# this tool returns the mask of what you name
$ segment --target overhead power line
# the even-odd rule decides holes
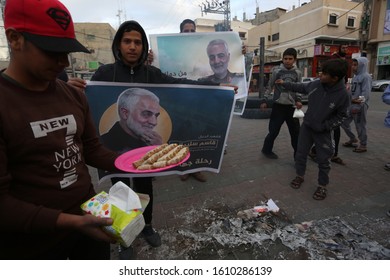
[[[319,30],[320,30],[325,27],[329,25],[328,24],[324,24],[324,25],[316,29],[305,34],[290,40],[291,41],[293,41],[307,36]],[[355,6],[346,12],[338,16],[337,19],[339,19],[347,14],[353,10],[354,10],[360,5],[366,1],[369,1],[367,0],[366,0],[359,3]],[[278,44],[276,44],[272,44],[268,46],[274,46]]]

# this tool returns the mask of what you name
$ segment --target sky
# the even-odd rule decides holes
[[[142,25],[147,34],[158,34],[175,33],[179,32],[179,26],[183,19],[189,18],[194,19],[202,17],[200,5],[208,2],[199,0],[99,0],[60,0],[69,10],[72,15],[74,22],[108,22],[115,30],[119,25],[119,23],[127,20],[136,20]],[[231,12],[231,19],[237,16],[238,20],[242,20],[244,11],[248,20],[253,18],[258,5],[260,12],[271,10],[277,7],[283,8],[287,10],[291,10],[293,6],[297,7],[305,2],[310,2],[310,0],[230,0]],[[223,20],[225,16],[218,14],[203,14],[203,18],[218,19]],[[211,3],[214,0],[207,0]]]

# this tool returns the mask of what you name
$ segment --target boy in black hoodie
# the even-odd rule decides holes
[[[159,69],[150,65],[145,65],[145,61],[147,60],[149,47],[145,31],[139,23],[135,21],[125,21],[119,28],[114,37],[112,45],[112,51],[115,59],[114,63],[100,66],[91,79],[93,81],[121,82],[130,83],[179,84],[221,85],[219,83],[209,82],[200,83],[196,81],[183,78],[184,79],[175,78],[165,74]]]
[[[100,66],[91,79],[93,81],[119,82],[130,83],[142,83],[165,84],[186,84],[209,85],[221,85],[213,82],[200,82],[192,80],[174,78],[165,74],[159,69],[145,62],[147,61],[149,47],[145,31],[139,23],[135,21],[127,21],[122,23],[115,35],[112,45],[112,51],[115,59],[114,63]],[[153,228],[151,224],[152,220],[153,202],[153,186],[151,177],[138,177],[133,179],[133,189],[137,192],[148,194],[151,199],[143,214],[145,219],[146,226],[142,232],[145,239],[151,246],[156,247],[161,246],[161,239],[159,235]],[[128,145],[128,147],[113,147],[113,143],[105,142],[104,144],[118,151],[129,150],[150,145],[150,143],[143,143],[141,139],[137,139],[140,145],[134,146]],[[130,186],[130,181],[123,178],[113,178],[113,183],[120,180]]]
[[[304,177],[306,169],[307,156],[313,144],[315,144],[317,152],[317,161],[319,170],[318,177],[318,186],[313,196],[314,199],[319,200],[325,199],[327,194],[327,186],[329,182],[330,160],[334,151],[331,136],[331,131],[340,126],[347,116],[347,110],[350,103],[350,99],[344,83],[344,77],[347,73],[348,66],[345,60],[339,59],[333,59],[323,63],[320,79],[318,79],[306,84],[302,83],[291,83],[281,80],[275,81],[284,87],[291,90],[309,95],[308,100],[308,107],[301,126],[298,142],[298,146],[295,160],[296,172],[297,176],[291,181],[290,186],[295,189],[298,189],[304,181]]]

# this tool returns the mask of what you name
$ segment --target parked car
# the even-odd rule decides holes
[[[381,91],[383,92],[387,87],[390,83],[390,80],[376,80],[372,81],[372,91]]]
[[[302,77],[302,83],[308,83],[317,79],[319,78],[315,77]],[[308,95],[302,94],[301,93],[302,103],[303,104],[307,104],[308,102]]]
[[[318,78],[314,77],[302,77],[302,80],[301,81],[305,83],[306,82],[310,82]]]

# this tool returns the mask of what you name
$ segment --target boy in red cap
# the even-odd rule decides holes
[[[112,224],[112,220],[85,215],[81,212],[80,205],[95,194],[87,164],[102,169],[115,171],[114,161],[117,154],[103,147],[98,139],[85,95],[76,89],[55,78],[69,64],[67,55],[71,52],[88,52],[88,50],[76,40],[72,18],[66,7],[58,0],[7,0],[4,12],[4,26],[11,53],[9,67],[0,73],[0,220],[0,259],[110,259],[110,242],[116,241],[102,231],[101,227]]]

